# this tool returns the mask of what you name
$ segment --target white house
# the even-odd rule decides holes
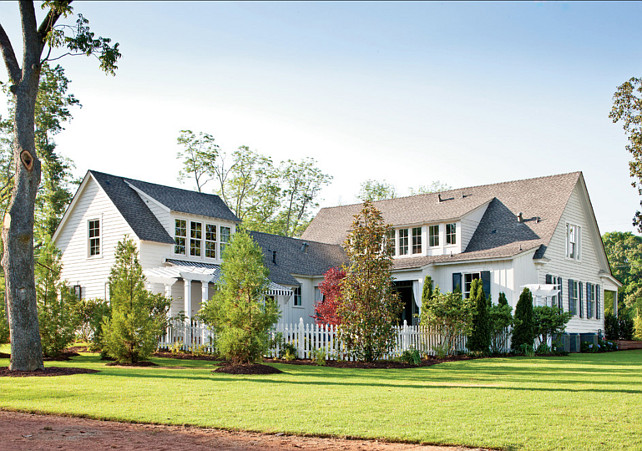
[[[386,221],[395,228],[390,242],[395,248],[394,274],[397,288],[405,304],[404,319],[412,324],[421,308],[420,295],[424,277],[429,274],[444,292],[459,287],[467,297],[472,280],[481,279],[487,292],[495,302],[502,291],[513,308],[524,286],[536,294],[536,303],[557,305],[575,314],[566,329],[569,334],[593,334],[604,330],[604,291],[616,292],[621,284],[612,276],[582,173],[565,174],[473,187],[374,202]],[[240,222],[218,196],[153,184],[89,170],[54,235],[55,244],[63,251],[64,276],[83,298],[108,297],[107,279],[114,260],[114,246],[125,234],[135,239],[140,249],[140,260],[152,290],[165,293],[173,299],[171,315],[183,312],[190,318],[211,295],[220,273],[221,251]],[[322,299],[318,286],[328,268],[341,265],[346,259],[342,246],[361,204],[322,208],[300,239],[251,232],[254,238],[262,248],[272,283],[270,292],[280,303],[283,322],[311,321],[315,302]]]

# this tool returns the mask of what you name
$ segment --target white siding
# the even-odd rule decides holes
[[[82,286],[83,298],[105,298],[105,288],[114,259],[115,248],[117,243],[127,234],[136,240],[135,234],[99,185],[90,177],[87,181],[85,186],[62,228],[58,233],[55,244],[63,253],[62,260],[63,266],[62,277],[72,285],[78,284]],[[96,218],[101,219],[101,256],[88,257],[88,220]]]
[[[141,266],[145,269],[161,266],[165,263],[165,258],[171,258],[172,254],[172,245],[147,241],[141,241],[139,245],[140,257]]]
[[[166,207],[162,206],[155,200],[141,191],[137,190],[132,187],[150,210],[154,214],[170,236],[174,237],[174,226],[171,217],[169,209]]]
[[[588,203],[582,187],[579,183],[574,189],[544,256],[550,259],[539,271],[539,283],[545,283],[545,275],[549,274],[563,278],[563,305],[566,312],[569,308],[569,300],[568,279],[584,283],[583,301],[586,302],[586,283],[600,284],[600,319],[586,319],[586,308],[584,307],[584,318],[573,317],[567,327],[567,332],[573,333],[580,332],[596,332],[604,329],[604,284],[598,274],[601,269],[608,272],[608,268],[603,268],[598,253],[603,252],[601,244],[594,239],[594,225]],[[570,223],[581,226],[580,261],[566,258],[566,223]]]
[[[472,211],[463,217],[461,221],[461,247],[462,251],[465,250],[476,230],[482,218],[488,207],[488,203],[483,205]]]

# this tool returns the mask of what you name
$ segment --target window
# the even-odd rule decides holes
[[[470,297],[470,293],[471,287],[473,280],[476,280],[481,278],[481,274],[478,272],[474,273],[469,273],[463,274],[464,280],[464,289],[463,294],[464,298],[468,298]]]
[[[212,224],[206,224],[205,235],[205,257],[210,258],[216,258],[216,240],[217,238],[216,225]]]
[[[587,311],[587,318],[593,318],[595,310],[595,302],[596,298],[595,293],[596,289],[596,285],[587,282],[586,287]]]
[[[186,220],[176,219],[175,222],[175,241],[174,254],[180,254],[185,255],[186,251],[186,245],[187,229]]]
[[[569,279],[569,312],[573,315],[577,315],[577,310],[578,304],[577,306],[578,296],[578,282],[571,279]]]
[[[446,224],[446,244],[448,245],[452,245],[456,244],[456,223],[449,223],[451,224]]]
[[[318,303],[323,301],[324,300],[324,296],[319,287],[317,286],[315,287],[314,288],[314,297],[315,303]]]
[[[409,230],[407,229],[400,229],[399,232],[399,255],[407,255],[409,250],[408,248],[409,244]]]
[[[562,300],[561,302],[562,294],[562,278],[554,276],[547,274],[545,277],[545,283],[548,284],[554,285],[556,290],[559,290],[559,293],[550,297],[550,307],[557,307],[562,308]]]
[[[302,306],[302,296],[301,287],[299,286],[294,289],[294,306]]]
[[[433,225],[428,227],[429,233],[429,245],[430,247],[434,247],[439,246],[439,225]]]
[[[416,227],[412,229],[412,253],[415,254],[420,254],[422,251],[422,228],[420,227]]]
[[[74,295],[77,300],[82,300],[82,289],[81,285],[74,285],[71,290],[72,294]]]
[[[220,229],[220,252],[221,258],[226,245],[228,242],[229,244],[231,233],[231,228],[229,227],[225,227],[221,226]]]
[[[200,257],[201,255],[202,229],[202,223],[190,221],[190,255]]]
[[[390,255],[395,255],[395,230],[389,230],[386,234],[385,243],[387,247],[387,251],[388,251]]]
[[[100,240],[100,219],[88,220],[88,238],[89,252],[89,256],[96,256],[100,255],[101,251]]]
[[[579,226],[571,224],[567,224],[567,257],[573,259],[578,260],[580,259],[581,245],[581,229]]]

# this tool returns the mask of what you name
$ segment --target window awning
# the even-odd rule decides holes
[[[531,291],[532,295],[536,297],[549,297],[556,296],[561,291],[557,287],[557,285],[551,284],[528,284],[520,286],[522,289],[527,288]]]

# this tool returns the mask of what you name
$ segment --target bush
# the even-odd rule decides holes
[[[471,331],[467,340],[467,347],[469,351],[479,353],[488,354],[491,342],[491,328],[489,314],[489,302],[486,298],[481,280],[477,279],[472,281],[470,292],[471,303],[473,303],[474,307],[471,324]]]
[[[620,340],[632,340],[634,332],[634,321],[630,317],[623,316],[618,319],[618,335]]]
[[[260,360],[269,349],[271,342],[269,334],[270,328],[278,319],[280,314],[275,299],[264,296],[269,284],[268,271],[263,262],[263,251],[247,232],[236,232],[223,252],[222,275],[217,285],[217,290],[213,298],[202,307],[199,315],[216,333],[218,350],[223,357],[235,364],[251,363]]]
[[[442,342],[437,346],[433,346],[433,350],[437,353],[438,357],[441,358],[455,353],[455,340],[461,335],[467,335],[470,331],[472,319],[473,304],[470,299],[465,299],[459,291],[443,294],[439,292],[439,288],[437,286],[432,296],[429,300],[422,303],[421,324],[432,327],[434,331],[442,336]]]
[[[570,312],[564,312],[560,307],[541,306],[533,307],[533,325],[535,335],[539,337],[539,343],[547,343],[547,338],[549,337],[558,336],[564,333],[567,324],[570,320],[572,316]]]
[[[508,303],[504,293],[500,291],[498,299],[498,304],[490,306],[489,315],[491,335],[491,353],[496,354],[505,353],[507,350],[507,343],[509,335],[509,329],[513,322],[512,307]]]
[[[135,363],[149,357],[156,347],[158,338],[163,332],[166,326],[166,315],[169,309],[170,301],[161,295],[153,294],[144,288],[145,278],[142,272],[142,268],[138,260],[138,253],[133,240],[126,238],[118,243],[115,256],[116,261],[111,271],[109,279],[111,298],[111,316],[103,320],[102,327],[104,349],[106,354],[120,363]]]
[[[404,351],[399,358],[400,361],[407,364],[417,366],[421,364],[421,355],[419,351],[415,349],[410,349]]]
[[[321,349],[314,349],[312,352],[312,359],[317,366],[325,366],[326,362],[327,356],[325,351]]]
[[[614,314],[610,313],[605,313],[604,321],[605,323],[605,337],[609,340],[615,340],[619,339],[619,335],[618,318]]]
[[[78,308],[78,301],[71,289],[61,278],[62,265],[60,251],[48,240],[41,249],[35,269],[36,295],[38,310],[38,319],[43,355],[50,357],[55,357],[59,355],[74,341],[76,329],[79,325]]]
[[[642,317],[638,310],[638,313],[634,319],[633,322],[633,331],[634,329],[633,338],[636,340],[642,340]]]
[[[79,330],[79,338],[83,341],[91,343],[90,348],[95,351],[102,349],[102,324],[104,320],[110,316],[110,307],[108,302],[102,299],[89,299],[78,302],[78,312],[80,325]]]
[[[513,331],[511,346],[514,352],[521,353],[528,348],[532,349],[535,334],[533,322],[533,313],[532,294],[528,288],[524,288],[517,303],[514,320],[515,324]]]

